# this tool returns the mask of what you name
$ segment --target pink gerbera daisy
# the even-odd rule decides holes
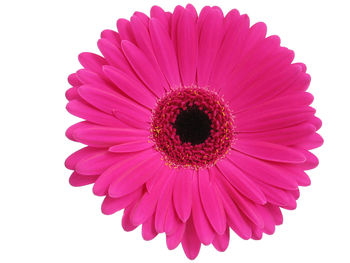
[[[319,161],[309,150],[322,145],[322,139],[316,132],[321,126],[321,121],[315,115],[315,110],[309,106],[314,97],[306,91],[311,80],[303,63],[293,63],[294,52],[281,46],[279,36],[266,36],[266,24],[257,23],[250,27],[248,17],[233,9],[225,17],[219,7],[204,7],[198,16],[193,6],[189,5],[184,8],[178,5],[172,14],[157,7],[151,8],[151,18],[136,11],[129,21],[121,18],[117,23],[118,33],[109,29],[102,32],[98,45],[103,56],[90,53],[80,53],[79,60],[84,68],[69,76],[69,82],[73,87],[66,92],[68,112],[85,120],[70,127],[66,133],[68,138],[88,146],[72,154],[66,161],[66,168],[74,170],[69,182],[74,186],[93,184],[94,195],[105,196],[102,206],[103,214],[111,214],[124,209],[122,225],[127,232],[142,224],[142,235],[145,240],[151,240],[159,233],[165,233],[168,249],[174,249],[181,243],[188,258],[193,259],[198,255],[201,245],[213,244],[218,251],[225,251],[229,242],[230,228],[243,239],[261,239],[263,233],[271,234],[282,221],[281,209],[295,209],[299,193],[298,186],[307,186],[311,181],[304,171],[316,167]]]

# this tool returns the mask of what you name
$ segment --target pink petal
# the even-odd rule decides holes
[[[155,229],[154,222],[154,215],[152,215],[143,223],[142,228],[142,235],[143,239],[147,241],[151,240],[156,237],[158,233],[157,232]]]
[[[257,183],[261,189],[264,193],[268,202],[275,205],[282,206],[288,206],[293,204],[291,203],[290,202],[290,197],[287,192],[287,191],[270,185],[258,182]]]
[[[176,172],[175,177],[176,175],[176,178],[173,191],[173,198],[174,206],[178,216],[183,222],[187,221],[191,213],[192,201],[192,188],[193,174],[193,170],[185,169],[180,169],[180,170]]]
[[[220,183],[223,190],[220,192],[224,193],[226,191],[230,197],[234,202],[240,210],[253,224],[259,227],[263,227],[263,221],[262,219],[256,211],[256,207],[254,203],[247,199],[236,191],[229,183],[226,179],[221,177],[216,177],[218,178],[218,182]],[[246,233],[248,234],[248,229]]]
[[[235,103],[239,103],[236,98],[240,96],[238,95],[244,94],[247,88],[249,89],[253,83],[254,83],[263,76],[262,74],[267,72],[273,68],[280,63],[280,57],[275,55],[279,50],[279,46],[281,42],[279,36],[271,36],[258,42],[253,48],[246,52],[246,55],[244,50],[240,61],[233,70],[230,74],[230,79],[232,82],[233,86],[239,85],[235,88],[232,94],[228,99],[232,98]],[[248,46],[248,41],[244,48]],[[272,60],[275,63],[271,63]],[[253,45],[255,43],[250,43]]]
[[[305,92],[297,92],[299,93],[295,93],[282,96],[279,96],[270,100],[264,101],[256,105],[248,107],[249,108],[241,110],[238,112],[243,112],[243,111],[249,114],[253,114],[258,113],[267,109],[269,110],[274,109],[289,108],[299,106],[306,106],[310,105],[313,101],[314,98],[312,94]],[[237,114],[237,112],[234,113]]]
[[[229,95],[227,92],[225,94],[230,96],[230,104],[234,107],[235,111],[248,108],[249,106],[253,106],[272,99],[278,96],[285,96],[281,93],[299,77],[300,69],[299,67],[288,64],[293,54],[291,51],[281,48],[280,55],[275,54],[268,58],[265,58],[265,63],[269,63],[262,68],[267,68],[267,71],[256,71],[256,74],[251,76],[249,70],[246,71],[246,77],[241,73],[233,72],[229,79],[228,85],[230,85],[232,91]],[[237,87],[236,89],[232,89],[232,87]]]
[[[109,41],[105,39],[100,39],[97,44],[99,49],[107,61],[109,65],[113,65],[112,66],[123,70],[126,72],[130,72],[132,73],[131,69],[120,47],[114,45]],[[133,76],[134,79],[137,76]]]
[[[320,129],[322,125],[322,121],[318,118],[314,116],[311,120],[308,121],[316,128],[316,131]]]
[[[260,159],[277,162],[288,163],[301,163],[305,162],[306,158],[301,152],[293,149],[293,148],[285,146],[262,141],[242,140],[236,140],[232,147],[236,150],[246,154]]]
[[[106,169],[118,162],[122,161],[126,158],[129,158],[133,156],[132,154],[118,154],[107,152],[106,150],[102,150],[87,158],[85,158],[79,161],[76,166],[75,170],[81,174],[88,175],[100,174],[103,173]]]
[[[129,193],[135,190],[142,185],[152,177],[155,176],[162,163],[158,152],[153,152],[146,157],[144,161],[128,168],[131,168],[125,172],[120,174],[116,180],[110,185],[109,190],[109,195],[112,197],[119,197]]]
[[[120,44],[121,40],[119,33],[115,32],[115,31],[107,29],[108,30],[103,30],[101,33],[101,38],[107,40],[115,46],[120,48]]]
[[[270,213],[274,219],[276,225],[281,225],[283,222],[283,216],[279,207],[275,205],[269,204],[270,203],[266,204],[266,208],[268,208]]]
[[[307,68],[305,64],[304,63],[296,62],[298,63],[293,63],[294,65],[298,65],[301,69],[301,70],[304,74],[307,70]]]
[[[156,185],[155,186],[155,191],[151,193],[145,192],[143,196],[140,201],[135,208],[131,216],[131,218],[132,222],[136,225],[143,223],[151,216],[153,217],[153,212],[154,214],[159,198],[159,192],[161,192],[164,186],[168,182],[169,178],[166,178],[168,177],[163,175],[161,176],[156,176],[158,177],[158,181]]]
[[[153,6],[150,11],[150,14],[151,20],[155,18],[156,19],[158,20],[163,28],[166,29],[166,33],[168,34],[169,24],[169,18],[167,15],[167,14],[161,7],[157,6]]]
[[[252,231],[251,233],[251,228],[247,221],[243,218],[241,213],[234,202],[229,195],[225,188],[219,183],[218,185],[222,199],[224,208],[226,212],[228,226],[229,225],[233,231],[243,239],[247,240],[251,237]]]
[[[160,83],[159,77],[147,58],[142,51],[129,41],[124,40],[122,43],[122,48],[126,57],[140,78],[158,97],[162,97],[164,90]]]
[[[260,63],[265,63],[268,58],[272,57],[275,52],[278,51],[281,43],[280,37],[276,35],[272,35],[265,38],[266,32],[266,26],[261,24],[254,24],[250,29],[247,39],[247,44],[244,48],[242,56],[242,64],[238,65],[239,69],[240,68],[246,73],[244,66],[248,70],[253,70],[254,74],[260,66]]]
[[[135,15],[131,17],[130,21],[131,27],[134,33],[137,45],[150,60],[150,62],[156,61],[155,60],[154,53],[149,32],[149,19],[147,16],[147,21],[143,21],[143,19],[136,15]]]
[[[304,123],[298,125],[269,131],[249,133],[237,133],[237,140],[243,139],[244,140],[256,140],[274,143],[284,145],[294,145],[300,142],[304,138],[315,133],[315,127],[308,123]]]
[[[229,244],[230,235],[229,228],[230,227],[227,227],[225,233],[222,235],[216,235],[213,241],[213,245],[218,251],[223,252],[226,250]]]
[[[108,85],[110,84],[106,79],[102,79],[99,75],[92,71],[85,69],[81,69],[77,71],[77,74],[79,78],[83,84],[91,84],[95,85],[96,83],[96,87],[102,88],[105,90],[111,91],[114,89]]]
[[[297,78],[298,70],[290,66],[290,63],[294,56],[293,52],[285,48],[279,47],[279,39],[277,39],[271,45],[267,54],[254,64],[239,67],[240,64],[230,73],[225,82],[224,88],[226,98],[235,109],[236,110],[248,109],[271,99],[281,96],[281,92],[288,84],[293,82]],[[258,54],[249,54],[249,58],[253,57]],[[260,52],[266,51],[263,48]],[[249,59],[244,61],[250,62]],[[277,47],[273,47],[274,44]]]
[[[218,90],[223,90],[226,95],[232,93],[232,86],[227,83],[228,76],[230,76],[230,73],[236,65],[240,62],[239,58],[242,54],[243,47],[245,46],[246,42],[245,40],[249,30],[249,17],[245,15],[240,16],[238,10],[233,10],[229,12],[225,18],[225,23],[227,27],[224,38],[215,60],[212,73],[211,75],[210,84],[211,85],[218,88]]]
[[[287,205],[283,206],[280,207],[288,210],[292,210],[296,209],[297,205],[296,199],[291,192],[287,192],[288,198],[289,196],[289,201]]]
[[[141,188],[127,195],[123,196],[119,198],[113,198],[109,196],[106,196],[102,204],[102,205],[101,209],[103,214],[110,215],[122,209],[127,207],[128,205],[137,200],[142,196],[142,190]]]
[[[157,75],[162,86],[167,89],[168,87],[168,83],[162,72],[155,56],[155,52],[154,52],[149,32],[149,19],[147,16],[147,22],[141,20],[143,19],[138,16],[134,15],[131,19],[131,26],[134,33],[137,45],[149,60],[149,61],[152,65]]]
[[[102,67],[103,72],[106,73],[104,69],[106,68],[104,67],[112,67],[112,68],[121,70],[126,73],[129,77],[130,79],[137,80],[137,77],[132,69],[129,64],[121,48],[122,47],[117,47],[115,46],[107,40],[105,39],[100,39],[97,43],[99,49],[110,65],[106,65]]]
[[[169,12],[165,12],[165,16],[167,21],[167,25],[168,25],[167,31],[170,37],[171,27],[171,23],[173,14],[172,13],[168,11]]]
[[[315,155],[308,151],[303,149],[299,149],[303,154],[305,156],[306,160],[305,162],[301,164],[297,164],[298,167],[304,170],[308,170],[313,169],[318,166],[319,162],[318,158]]]
[[[299,108],[294,108],[279,110],[274,110],[262,112],[258,114],[253,115],[249,113],[240,113],[235,115],[235,123],[238,132],[250,132],[267,131],[271,130],[284,128],[303,123],[311,119],[315,112],[312,108],[308,107],[297,107]]]
[[[85,85],[80,87],[79,87],[78,91],[81,96],[88,102],[92,105],[101,110],[109,114],[113,114],[115,110],[116,111],[121,112],[129,116],[130,119],[134,119],[141,122],[145,122],[149,120],[150,112],[146,109],[140,106],[126,98],[122,98],[121,96],[116,93],[109,92],[100,90],[90,85]]]
[[[208,15],[212,10],[212,8],[208,6],[204,6],[200,12],[198,19],[197,25],[198,24],[199,33],[200,33],[203,27],[204,22]]]
[[[208,170],[202,169],[199,174],[199,187],[200,195],[203,207],[208,218],[214,230],[219,234],[223,234],[226,229],[226,221],[225,212],[223,208],[222,202],[219,197],[217,191],[216,187],[214,183],[210,182]]]
[[[167,235],[171,235],[175,233],[179,228],[181,228],[184,224],[178,217],[175,210],[173,202],[170,202],[169,205],[168,211],[165,219],[164,230]]]
[[[116,163],[109,168],[105,171],[103,172],[94,185],[93,190],[94,194],[99,196],[103,196],[107,194],[108,189],[111,183],[117,178],[128,172],[131,168],[133,166],[138,165],[154,152],[150,149],[145,151],[141,152],[134,153],[126,158]]]
[[[293,190],[297,188],[298,186],[294,178],[290,176],[290,172],[279,167],[275,165],[271,165],[263,161],[256,159],[235,151],[231,151],[229,156],[226,156],[244,172],[251,177],[266,183],[272,185],[286,189]]]
[[[196,10],[194,6],[191,4],[187,4],[186,6],[186,10],[189,11],[192,16],[196,19],[198,19],[198,15]]]
[[[114,117],[119,120],[128,127],[137,128],[135,129],[149,130],[150,127],[149,120],[147,121],[139,121],[135,116],[131,117],[130,112],[126,112],[118,109],[114,109],[113,112]]]
[[[170,168],[166,165],[161,165],[160,170],[158,172],[158,176],[163,176],[164,174],[169,177],[171,177],[174,172],[174,170]],[[146,187],[147,191],[151,193],[152,192],[154,191],[154,187],[157,183],[158,181],[158,177],[151,177],[146,183]]]
[[[69,180],[69,182],[72,186],[77,187],[88,185],[93,183],[97,180],[98,176],[99,175],[93,175],[89,176],[81,175],[76,172],[73,172],[70,177]]]
[[[156,98],[143,84],[132,78],[127,74],[117,69],[110,66],[105,66],[103,69],[107,77],[120,89],[130,98],[151,109],[155,106]]]
[[[254,202],[260,204],[266,204],[266,199],[263,193],[256,185],[256,184],[231,162],[225,159],[219,161],[216,165],[220,171],[216,176],[224,176],[231,184],[234,187],[242,194]]]
[[[292,196],[296,199],[294,200],[298,200],[300,196],[300,190],[299,189],[293,190],[292,190],[288,192],[292,194]]]
[[[77,163],[83,160],[87,159],[92,156],[100,153],[104,151],[105,150],[102,150],[90,147],[85,147],[77,151],[72,154],[66,159],[65,164],[66,168],[71,170],[75,170],[76,168]],[[96,174],[98,173],[93,173]]]
[[[242,56],[239,62],[236,66],[230,73],[227,80],[233,88],[231,94],[225,92],[228,101],[237,108],[239,109],[251,101],[247,94],[249,94],[253,91],[254,86],[253,84],[262,79],[266,79],[269,75],[265,76],[266,74],[279,66],[284,60],[285,56],[276,56],[280,43],[280,39],[276,36],[271,36],[261,41],[257,46],[250,50],[247,54]],[[261,92],[258,90],[254,90],[256,92]]]
[[[166,240],[167,246],[169,250],[175,249],[180,243],[183,237],[185,230],[186,224],[182,222],[175,232],[170,235],[166,235]]]
[[[92,123],[85,121],[81,121],[83,122],[79,122],[71,126],[67,129],[65,134],[67,138],[73,141],[77,141],[76,140],[73,136],[74,132],[79,129],[84,128],[90,127]]]
[[[311,81],[311,77],[310,75],[303,72],[303,67],[298,64],[296,64],[300,67],[301,67],[299,76],[294,83],[290,85],[285,91],[286,93],[298,91],[305,91],[307,90],[309,86]]]
[[[199,240],[195,230],[193,224],[192,218],[190,218],[188,222],[186,224],[186,228],[181,242],[182,244],[183,249],[187,257],[192,260],[196,258],[199,253],[201,245],[201,243]]]
[[[145,14],[141,12],[135,11],[137,12],[134,12],[133,16],[137,17],[144,25],[144,26],[148,26],[149,22],[149,17]]]
[[[294,177],[299,186],[307,186],[311,184],[310,178],[308,176],[305,172],[303,168],[302,168],[298,166],[303,165],[306,163],[301,163],[303,164],[290,165],[292,164],[275,164],[279,167],[284,170],[287,170],[287,173]],[[304,154],[306,153],[304,152],[303,152]]]
[[[93,72],[98,73],[98,74],[103,76],[102,67],[103,66],[108,64],[108,62],[102,57],[98,55],[92,53],[86,52],[82,53],[81,53],[78,58],[81,65],[85,68],[92,71]]]
[[[169,207],[172,201],[173,189],[174,183],[176,176],[172,173],[166,176],[169,176],[170,178],[166,185],[165,185],[160,193],[158,202],[155,215],[155,228],[158,233],[166,232],[165,231],[165,224],[167,215],[170,208]],[[154,191],[154,189],[151,190]]]
[[[102,91],[110,92],[114,93],[115,92],[119,93],[119,91],[115,85],[103,74],[103,77],[100,75],[88,69],[81,69],[77,71],[77,74],[80,80],[86,85],[90,85],[97,89],[104,90]],[[109,65],[102,65],[101,67],[102,73],[103,71],[103,67],[104,67]],[[79,87],[82,86],[81,84]]]
[[[181,6],[179,6],[179,5],[175,7],[171,20],[171,30],[170,34],[174,44],[175,50],[177,50],[177,25],[181,16],[185,9]]]
[[[140,140],[138,141],[126,142],[126,143],[115,145],[109,148],[108,151],[118,153],[129,153],[141,151],[149,148],[153,147],[153,144],[144,140]]]
[[[178,66],[175,52],[174,47],[169,37],[169,35],[159,21],[153,17],[150,21],[150,33],[154,50],[156,51],[155,53],[158,62],[164,75],[167,79],[170,86],[175,87],[180,86],[180,79],[178,70]]]
[[[322,137],[319,134],[315,133],[314,134],[305,138],[303,138],[303,140],[297,144],[298,147],[303,148],[306,150],[309,150],[317,148],[323,145],[324,141]]]
[[[179,65],[179,69],[181,74],[182,82],[184,86],[190,86],[194,84],[196,80],[196,74],[198,55],[198,40],[196,22],[196,17],[194,17],[191,11],[186,9],[182,14],[177,24],[176,36],[177,44],[177,52]]]
[[[263,228],[260,228],[256,226],[251,227],[253,228],[252,239],[255,240],[261,240],[262,238],[263,232]]]
[[[107,127],[97,126],[92,126],[88,128],[78,129],[73,133],[73,137],[78,141],[87,145],[94,147],[102,148],[124,143],[131,141],[135,141],[143,139],[147,141],[148,136],[148,132],[144,130],[134,129],[128,129]]]
[[[135,206],[136,202],[134,202],[124,209],[124,211],[122,219],[122,226],[124,230],[128,232],[133,230],[137,228],[137,225],[134,225],[131,221],[130,216]]]
[[[87,121],[106,126],[111,126],[125,128],[129,126],[125,124],[119,120],[114,117],[110,115],[100,111],[79,100],[73,100],[68,103],[66,108],[69,113],[80,118],[87,120]]]
[[[198,64],[197,69],[198,85],[201,87],[206,87],[208,84],[214,61],[222,40],[223,30],[223,18],[221,13],[215,10],[211,10],[206,17],[203,22],[202,30],[201,30],[199,38],[198,55]]]
[[[121,40],[127,40],[133,43],[135,43],[135,39],[131,28],[130,23],[128,20],[124,19],[118,19],[117,24],[118,33],[119,33]]]
[[[198,174],[194,172],[193,179],[193,198],[192,213],[193,223],[197,234],[200,241],[205,245],[209,245],[213,241],[215,234],[215,233],[208,220],[205,213],[201,202],[198,183]]]
[[[224,15],[222,9],[218,6],[212,6],[212,9],[218,11],[223,17]]]
[[[246,54],[253,48],[266,38],[267,29],[266,24],[262,22],[258,22],[250,27],[248,35],[246,40],[246,44],[243,50],[243,54]]]
[[[298,171],[294,173],[295,175],[296,180],[299,186],[309,186],[311,183],[311,181],[309,177],[305,172],[301,170],[302,171]]]
[[[68,76],[68,80],[69,84],[71,84],[73,86],[78,86],[82,85],[81,81],[78,79],[80,78],[78,78],[76,73],[73,73]]]
[[[67,99],[68,100],[80,99],[80,97],[77,91],[77,87],[73,87],[69,89],[68,89],[65,94],[65,96]]]

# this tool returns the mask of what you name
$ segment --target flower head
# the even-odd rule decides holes
[[[163,98],[159,100],[155,109],[152,115],[151,132],[151,137],[157,150],[163,154],[164,159],[169,166],[198,169],[201,168],[208,168],[213,165],[218,159],[223,157],[229,150],[233,141],[234,135],[232,114],[218,94],[210,90],[196,87],[182,87],[169,91]]]
[[[281,46],[279,36],[267,36],[265,23],[257,23],[250,27],[248,16],[233,10],[224,16],[219,7],[204,7],[198,16],[193,6],[189,5],[185,7],[177,6],[172,14],[157,7],[151,8],[151,18],[142,13],[136,11],[130,20],[120,19],[117,23],[118,33],[111,30],[102,31],[98,46],[102,54],[82,53],[78,59],[84,68],[69,76],[69,83],[73,86],[65,93],[68,100],[67,111],[85,120],[70,127],[66,134],[69,139],[88,145],[66,159],[66,168],[74,170],[69,182],[74,186],[93,184],[94,195],[105,196],[102,206],[102,213],[111,214],[124,209],[122,225],[127,232],[142,224],[142,235],[145,240],[151,240],[159,233],[165,233],[168,249],[174,249],[181,243],[188,258],[193,259],[198,255],[201,245],[213,244],[217,250],[223,251],[227,248],[231,229],[243,239],[261,239],[263,233],[273,234],[276,226],[282,223],[281,209],[295,209],[299,193],[298,187],[310,185],[310,180],[305,171],[317,166],[318,160],[309,150],[320,146],[324,140],[315,132],[321,127],[321,122],[315,115],[315,110],[309,106],[314,97],[306,91],[311,80],[303,63],[293,63],[294,52]]]

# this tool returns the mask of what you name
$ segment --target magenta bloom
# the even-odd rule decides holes
[[[258,23],[250,27],[248,17],[233,9],[225,17],[219,7],[205,7],[198,16],[193,6],[189,5],[185,8],[177,6],[172,14],[157,7],[151,8],[151,18],[136,11],[129,21],[121,18],[117,23],[118,33],[109,29],[102,32],[98,45],[103,56],[90,53],[80,53],[79,60],[83,68],[68,77],[69,82],[73,87],[67,91],[66,96],[69,101],[67,109],[70,113],[85,120],[67,129],[67,138],[88,145],[71,155],[66,161],[66,168],[74,170],[69,182],[74,186],[93,184],[94,195],[105,196],[102,206],[102,213],[109,214],[124,209],[122,225],[127,232],[142,224],[142,235],[145,240],[151,240],[159,233],[165,233],[168,249],[174,249],[181,243],[188,258],[193,259],[198,255],[202,243],[206,245],[212,244],[218,251],[225,251],[229,242],[230,228],[243,239],[261,239],[263,233],[272,234],[282,222],[282,214],[280,208],[295,209],[299,193],[298,187],[310,185],[310,179],[304,171],[316,167],[319,161],[309,150],[320,146],[324,140],[315,132],[321,127],[321,120],[314,116],[315,111],[310,105],[314,97],[306,91],[311,80],[303,63],[293,63],[294,52],[281,46],[279,36],[266,36],[266,24]]]

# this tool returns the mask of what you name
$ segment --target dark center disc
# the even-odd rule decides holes
[[[211,125],[212,123],[207,114],[196,106],[193,106],[181,111],[178,115],[174,124],[176,130],[176,134],[179,136],[182,143],[190,143],[193,145],[197,145],[203,143],[210,136],[211,130]]]

